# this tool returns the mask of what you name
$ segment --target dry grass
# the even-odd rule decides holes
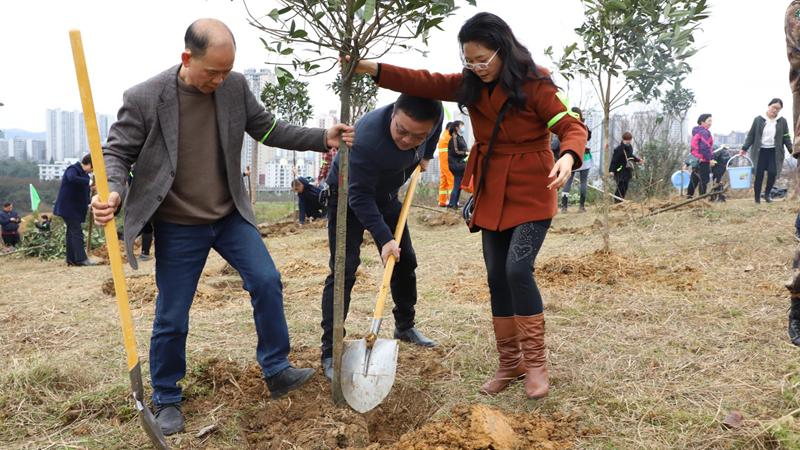
[[[402,347],[401,375],[392,394],[400,397],[385,414],[402,418],[402,406],[424,398],[425,411],[414,411],[423,418],[458,418],[456,404],[486,403],[517,417],[535,413],[547,418],[570,417],[571,437],[578,448],[662,449],[667,448],[797,448],[800,429],[793,415],[800,406],[800,366],[785,331],[788,298],[782,286],[790,272],[795,205],[789,201],[755,207],[745,198],[722,205],[701,205],[642,219],[652,205],[630,205],[613,211],[612,255],[594,253],[602,245],[594,213],[558,215],[536,264],[537,278],[545,300],[552,389],[547,400],[528,402],[519,383],[492,399],[477,394],[478,385],[493,371],[496,363],[479,235],[470,235],[461,224],[429,226],[413,220],[411,229],[419,262],[418,326],[442,344],[440,352],[429,354]],[[127,399],[127,385],[115,303],[102,291],[109,267],[65,268],[60,263],[15,259],[2,260],[0,313],[0,448],[137,448],[147,444]],[[216,253],[210,259],[200,288],[220,296],[217,302],[205,303],[199,298],[193,311],[187,354],[190,375],[186,381],[193,407],[188,410],[188,431],[171,441],[178,448],[324,448],[295,443],[265,444],[246,428],[256,426],[238,413],[233,398],[250,399],[245,416],[287,408],[258,397],[266,392],[252,377],[255,336],[248,296]],[[302,233],[266,239],[269,248],[284,277],[286,312],[296,353],[291,357],[303,364],[317,365],[321,287],[327,272],[328,254],[324,228],[307,228]],[[373,245],[362,247],[361,280],[354,291],[348,328],[353,336],[367,330],[381,269]],[[145,292],[133,311],[140,352],[145,367],[153,309],[153,289]],[[325,383],[318,378],[291,401],[300,402],[307,395],[325,403]],[[744,413],[743,427],[729,431],[720,424],[731,409]],[[132,285],[152,276],[152,261],[132,275]],[[218,430],[199,439],[194,434],[213,422]],[[313,423],[320,431],[341,426],[321,420]],[[225,367],[235,381],[231,381],[208,368]],[[390,313],[383,326],[387,335],[393,327]]]

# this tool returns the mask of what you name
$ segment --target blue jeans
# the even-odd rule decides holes
[[[452,191],[448,206],[452,208],[457,208],[461,191],[461,184],[463,177],[463,172],[459,173],[453,173],[454,178],[454,182]]]
[[[265,377],[275,375],[288,367],[289,339],[283,304],[280,276],[256,228],[235,211],[222,219],[209,225],[180,225],[156,221],[154,225],[156,261],[156,283],[158,288],[150,351],[150,363],[153,391],[153,403],[158,404],[174,403],[182,400],[182,390],[176,383],[186,375],[185,348],[189,325],[189,312],[201,274],[211,248],[215,250],[242,275],[245,290],[250,293],[257,336],[256,356]]]

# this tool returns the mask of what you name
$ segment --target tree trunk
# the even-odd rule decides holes
[[[610,110],[607,104],[604,108],[603,130],[602,149],[602,158],[600,170],[603,183],[603,189],[610,193],[610,180],[608,168],[611,160],[609,143],[610,139]],[[610,253],[610,229],[609,220],[610,200],[609,196],[604,195],[601,202],[602,224],[603,252]]]
[[[343,350],[344,324],[345,272],[346,250],[346,236],[349,183],[349,148],[340,140],[338,155],[339,160],[338,183],[338,194],[336,216],[336,240],[334,274],[333,337],[333,368],[332,393],[334,404],[341,405],[345,403],[341,385],[341,362]],[[350,117],[351,99],[350,99],[353,77],[346,60],[345,55],[350,55],[352,64],[357,64],[356,55],[349,47],[353,31],[352,15],[345,27],[345,35],[343,41],[345,46],[340,53],[342,64],[342,80],[340,94],[340,123],[349,123]],[[347,1],[346,11],[354,11],[354,0]]]

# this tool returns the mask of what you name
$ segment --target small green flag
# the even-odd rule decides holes
[[[37,211],[40,203],[40,198],[38,193],[34,186],[31,184],[29,184],[30,190],[31,208],[32,212],[33,212]]]

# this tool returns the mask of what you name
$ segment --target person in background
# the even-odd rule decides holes
[[[14,247],[20,242],[19,225],[21,220],[17,212],[13,208],[13,204],[10,202],[5,202],[0,213],[0,228],[3,242],[7,249],[10,249]]]
[[[712,183],[712,188],[715,193],[710,199],[715,202],[726,202],[726,197],[723,192],[724,188],[722,180],[727,169],[727,165],[730,158],[727,146],[722,146],[713,153],[712,167],[711,170],[713,185]]]
[[[699,195],[705,195],[710,176],[710,167],[715,164],[713,154],[713,137],[709,131],[709,129],[712,124],[712,114],[702,114],[698,117],[697,124],[692,130],[691,149],[691,154],[697,161],[696,167],[692,167],[692,172],[690,178],[690,182],[687,191],[687,198],[693,198],[695,190],[699,188]]]
[[[326,213],[326,209],[320,203],[320,188],[312,184],[312,179],[304,177],[296,177],[291,184],[292,189],[297,195],[298,200],[299,220],[299,224],[305,224],[306,218],[312,220],[324,217]]]
[[[439,179],[439,187],[438,206],[442,207],[446,207],[451,196],[454,185],[454,176],[450,169],[449,162],[449,146],[452,139],[452,135],[449,131],[454,122],[447,122],[437,144],[440,176]]]
[[[316,182],[317,186],[324,187],[326,183],[327,176],[332,163],[339,149],[333,148],[328,151],[322,155],[322,159],[319,173]]]
[[[632,133],[625,131],[622,136],[622,142],[614,149],[609,168],[610,173],[614,176],[616,183],[616,187],[615,196],[624,199],[628,189],[629,183],[633,174],[633,164],[643,162],[642,159],[634,155],[632,144]],[[613,200],[617,203],[622,201],[616,198]]]
[[[585,205],[587,194],[589,172],[593,165],[591,151],[588,146],[584,152],[583,159],[583,163],[579,169],[572,171],[571,175],[563,187],[561,193],[561,212],[566,214],[569,201],[569,193],[577,173],[580,181],[579,191],[580,195],[579,200],[579,212],[586,212]],[[553,140],[557,149],[553,148],[554,144],[551,141],[551,148],[556,156],[560,153],[560,142],[554,133]],[[582,112],[579,107],[572,107],[571,111],[579,115],[581,122],[585,122]],[[587,143],[591,140],[592,133],[587,129],[588,136]]]
[[[764,198],[767,203],[772,203],[771,191],[775,183],[777,175],[782,167],[784,159],[784,146],[791,154],[792,150],[792,139],[786,119],[778,116],[783,107],[782,99],[774,98],[768,104],[766,114],[755,117],[740,153],[743,157],[749,153],[755,169],[754,188],[754,200],[756,204],[760,204],[764,172],[767,172],[766,187],[764,191]]]
[[[461,121],[454,121],[449,124],[448,132],[452,135],[448,145],[447,153],[448,167],[453,178],[451,194],[447,208],[457,209],[460,207],[459,200],[461,189],[461,184],[466,166],[465,160],[468,155],[468,149],[464,135],[464,123]]]
[[[38,219],[34,220],[34,224],[38,231],[45,234],[49,233],[51,230],[51,217],[45,213],[40,216],[41,220]]]
[[[61,180],[61,184],[56,202],[52,213],[63,218],[66,226],[66,261],[68,266],[85,266],[96,265],[94,261],[90,260],[86,254],[82,225],[86,218],[91,194],[91,178],[89,174],[93,172],[91,155],[87,154],[78,162],[67,167]]]

